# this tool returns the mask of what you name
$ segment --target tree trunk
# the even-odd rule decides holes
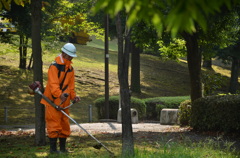
[[[20,55],[19,68],[24,69],[26,69],[27,61],[27,50],[28,38],[26,35],[26,40],[24,35],[20,35],[20,40],[19,53]]]
[[[22,62],[24,63],[23,66],[24,64],[24,69],[26,69],[27,61],[27,51],[28,47],[27,49],[28,42],[28,38],[29,37],[25,36],[26,37],[24,41],[24,45],[22,46],[23,48],[23,57]]]
[[[116,25],[118,40],[118,75],[120,86],[120,90],[122,117],[122,153],[123,157],[129,157],[133,155],[134,155],[134,151],[133,134],[132,130],[131,113],[129,86],[128,79],[129,56],[129,49],[130,35],[130,31],[127,31],[125,42],[125,49],[123,52],[123,36],[121,24],[120,14],[117,15]]]
[[[32,42],[33,60],[34,80],[35,81],[40,81],[42,84],[43,82],[42,61],[41,39],[40,30],[41,32],[41,7],[42,5],[41,0],[32,0],[31,3],[32,23]],[[41,96],[39,95],[35,95],[35,142],[37,146],[45,145],[46,143],[45,134],[46,136],[45,129],[45,110],[44,105],[40,104]]]
[[[132,43],[131,60],[131,90],[133,93],[137,93],[139,94],[141,93],[140,78],[140,54],[142,51],[140,48],[136,47],[135,43]]]
[[[33,54],[32,52],[30,59],[28,67],[28,70],[32,69],[32,62],[33,58]]]
[[[19,44],[20,42],[19,49],[19,68],[23,68],[23,64],[22,60],[23,56],[23,51],[22,47],[24,39],[24,36],[22,35],[20,35],[20,39]]]
[[[188,69],[189,69],[190,78],[191,96],[191,100],[193,101],[199,98],[203,97],[202,85],[201,78],[201,61],[202,57],[201,53],[198,48],[197,35],[196,33],[190,34],[185,32],[182,34],[186,42],[187,52]]]
[[[232,57],[232,61],[231,72],[231,77],[230,81],[229,92],[232,94],[236,94],[236,92],[238,88],[238,80],[239,64],[239,59],[236,57]]]

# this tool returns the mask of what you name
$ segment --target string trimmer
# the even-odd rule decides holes
[[[113,157],[114,153],[112,152],[103,144],[91,134],[79,124],[72,118],[66,113],[62,110],[59,110],[72,121],[85,132],[90,136],[96,141],[98,142],[98,144],[93,146],[95,149],[101,149],[101,147],[104,147]],[[57,108],[59,107],[55,104],[40,91],[41,86],[40,82],[36,81],[35,82],[30,85],[29,84],[30,89],[34,91],[36,93],[42,96],[42,98],[48,102],[49,104],[55,108]],[[68,108],[74,104],[73,102],[72,104],[71,104],[65,108],[64,109]]]

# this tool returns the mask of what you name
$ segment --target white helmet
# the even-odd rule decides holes
[[[77,57],[76,52],[76,48],[72,43],[68,43],[64,45],[61,49],[63,52],[72,57]]]

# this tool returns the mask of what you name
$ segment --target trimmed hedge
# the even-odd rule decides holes
[[[115,119],[116,121],[118,112],[119,106],[119,96],[110,96],[109,99],[109,119]],[[134,108],[138,111],[138,115],[139,119],[141,119],[145,117],[146,113],[146,107],[145,102],[140,99],[136,99],[138,98],[131,97],[131,107]],[[105,97],[102,97],[95,100],[95,106],[97,107],[98,119],[104,119],[105,117],[105,106],[104,108],[105,102]]]
[[[192,103],[192,112],[190,124],[194,129],[202,131],[213,131],[234,132],[239,132],[240,130],[240,95],[225,95],[223,96],[211,96],[203,98],[200,98],[196,100]]]
[[[191,111],[191,100],[186,100],[181,103],[180,102],[179,110],[179,114],[178,112],[179,117],[179,121],[181,126],[188,126],[190,125]]]
[[[145,103],[147,107],[146,108],[146,119],[156,120],[159,121],[160,117],[161,110],[164,108],[169,108],[178,109],[181,102],[182,102],[191,98],[188,96],[175,96],[173,97],[159,97],[144,99]]]

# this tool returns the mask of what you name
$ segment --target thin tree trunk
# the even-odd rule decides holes
[[[33,54],[32,52],[30,59],[28,67],[28,71],[29,70],[33,67],[31,67],[33,58]]]
[[[23,55],[23,49],[22,48],[24,47],[22,47],[24,39],[24,36],[22,35],[20,35],[20,39],[19,44],[20,42],[19,51],[19,68],[22,68],[23,66],[23,61],[22,63]]]
[[[25,37],[24,35],[20,35],[20,40],[19,53],[20,55],[19,68],[24,69],[26,69],[27,61],[27,49],[28,39],[27,35],[25,40],[24,37]]]
[[[40,81],[42,84],[43,82],[42,61],[41,39],[40,30],[41,32],[41,8],[42,4],[41,0],[32,0],[31,3],[32,23],[32,43],[33,59],[34,79],[34,81]],[[46,143],[45,134],[46,136],[45,129],[45,109],[44,105],[40,104],[41,96],[39,95],[35,95],[35,142],[37,146],[45,145]]]
[[[191,100],[193,101],[199,98],[203,97],[202,85],[201,76],[201,64],[202,54],[199,50],[198,48],[197,35],[196,33],[190,34],[185,32],[182,34],[186,42],[187,52],[188,69],[189,69],[191,89]]]
[[[130,44],[132,45],[131,58],[131,91],[134,93],[136,93],[140,94],[141,93],[140,78],[140,54],[142,50],[141,49],[136,47],[135,43]]]
[[[27,35],[24,41],[23,40],[24,45],[22,47],[23,52],[22,61],[22,65],[23,63],[22,68],[26,69],[27,61],[27,50],[28,38]]]
[[[134,151],[133,134],[132,129],[131,114],[130,97],[129,88],[128,77],[129,57],[129,50],[130,34],[130,30],[126,31],[127,32],[125,42],[125,49],[123,52],[123,36],[121,24],[120,14],[117,15],[116,26],[118,37],[118,75],[120,86],[121,107],[122,111],[122,153],[123,157],[129,157],[133,155],[134,155]]]
[[[230,81],[229,92],[232,94],[236,94],[238,87],[238,81],[239,65],[239,59],[235,57],[232,57],[232,61],[231,72],[231,77]]]

